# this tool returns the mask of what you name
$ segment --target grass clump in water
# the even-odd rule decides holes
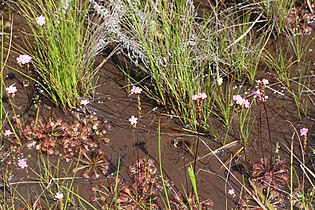
[[[89,26],[85,28],[85,21],[89,5],[79,0],[62,0],[58,1],[48,0],[38,0],[35,4],[30,1],[18,1],[18,5],[21,9],[32,32],[25,41],[27,48],[20,51],[25,51],[33,57],[33,64],[42,81],[39,81],[46,92],[58,106],[65,110],[79,106],[79,98],[86,98],[94,89],[94,79],[95,73],[92,69],[94,55],[94,51],[86,51],[90,48],[89,37],[93,35]]]
[[[221,105],[219,101],[227,101],[228,99],[217,100],[215,98],[223,80],[240,82],[247,81],[252,85],[255,81],[257,67],[260,61],[260,56],[271,34],[269,30],[259,36],[255,35],[256,25],[267,23],[263,10],[252,12],[252,7],[243,5],[240,13],[238,6],[233,7],[233,11],[221,8],[225,5],[219,4],[211,5],[211,9],[205,18],[197,15],[193,1],[180,1],[166,0],[157,2],[129,1],[121,1],[119,4],[112,2],[102,7],[96,1],[90,0],[94,8],[103,18],[112,11],[116,11],[116,16],[111,22],[112,28],[108,32],[120,46],[124,54],[138,65],[147,80],[143,87],[149,96],[165,107],[171,115],[177,117],[183,124],[188,125],[194,130],[199,126],[210,128],[210,117],[219,117],[212,111],[216,110],[221,113],[226,111],[220,109]],[[193,100],[193,96],[203,93],[207,95],[200,104]],[[237,91],[231,90],[229,95],[234,95]],[[220,119],[227,116],[219,116]],[[232,119],[226,119],[229,123]],[[233,116],[233,112],[229,116]]]

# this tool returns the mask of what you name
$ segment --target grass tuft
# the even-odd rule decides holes
[[[95,85],[95,73],[92,68],[94,60],[95,52],[90,50],[91,46],[89,40],[93,35],[92,26],[84,24],[88,13],[89,4],[79,0],[65,1],[41,0],[34,2],[21,0],[17,3],[20,8],[32,33],[25,41],[26,48],[19,51],[23,52],[32,56],[32,63],[39,76],[38,81],[46,92],[58,106],[65,110],[69,110],[79,106],[80,99],[84,99],[94,92]],[[45,24],[41,26],[36,22],[36,18],[41,16],[45,17]]]

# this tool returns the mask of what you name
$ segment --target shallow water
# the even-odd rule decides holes
[[[158,163],[158,121],[161,125],[161,150],[163,161],[163,170],[168,178],[173,181],[176,187],[181,190],[183,185],[186,189],[191,190],[187,175],[187,165],[193,162],[197,137],[202,140],[198,153],[200,157],[196,167],[198,171],[197,181],[199,194],[203,198],[210,198],[214,203],[214,209],[230,209],[235,207],[239,198],[228,196],[227,191],[233,187],[239,194],[241,186],[232,178],[222,166],[222,162],[226,163],[227,167],[232,168],[232,172],[241,181],[241,176],[249,173],[253,164],[263,157],[269,157],[275,154],[276,145],[281,146],[278,155],[283,159],[289,160],[290,151],[285,148],[290,146],[292,137],[295,131],[293,125],[297,126],[297,129],[304,127],[314,130],[315,112],[314,107],[310,103],[308,117],[301,120],[297,117],[296,107],[287,90],[281,87],[273,74],[269,73],[265,67],[261,66],[258,73],[259,77],[268,79],[271,84],[266,93],[269,97],[266,106],[267,113],[261,105],[254,106],[252,111],[257,120],[253,125],[252,136],[244,152],[236,153],[241,149],[241,145],[237,143],[221,150],[222,145],[219,140],[207,135],[196,135],[183,129],[175,120],[167,116],[164,110],[149,99],[141,94],[142,114],[136,129],[131,126],[128,120],[130,116],[138,114],[137,99],[133,96],[128,96],[127,89],[127,81],[123,74],[116,65],[122,58],[118,56],[111,59],[101,68],[94,100],[87,107],[88,111],[93,112],[100,118],[107,121],[112,125],[107,137],[111,139],[109,144],[103,143],[99,146],[106,151],[112,165],[111,174],[115,175],[119,158],[121,163],[120,175],[128,181],[128,167],[138,159],[144,157],[150,157]],[[6,85],[15,83],[19,91],[14,98],[14,104],[17,108],[18,114],[26,119],[35,115],[35,110],[31,100],[36,94],[33,83],[27,78],[7,68],[4,75],[14,74],[16,76],[5,79]],[[315,54],[311,52],[315,50],[315,45],[313,41],[307,48],[307,54],[303,63],[292,67],[292,73],[305,69],[312,73],[309,79],[309,88],[314,91],[315,81],[314,75],[315,65]],[[47,119],[53,116],[64,117],[69,120],[71,115],[65,116],[62,111],[43,99],[43,103],[40,105],[41,115]],[[90,186],[100,181],[95,181],[78,178],[74,183],[81,195],[88,200],[91,195]],[[21,31],[25,25],[19,15],[13,11],[14,17],[13,31],[14,43],[22,43]],[[32,172],[9,167],[13,175],[11,182],[25,181],[35,176]],[[30,185],[16,185],[20,192],[25,195],[34,196],[40,188],[38,184]],[[16,65],[16,55],[11,54],[8,64],[14,66],[30,76],[34,75],[33,69]],[[237,122],[233,122],[230,135],[227,144],[238,140]],[[37,161],[37,155],[34,151],[24,150],[32,162],[30,166],[36,169]],[[223,136],[224,134],[223,124],[218,120],[213,125],[214,129]],[[314,155],[310,151],[306,157],[307,165],[314,169]],[[295,137],[294,144],[296,154],[300,157],[300,144]],[[309,138],[309,146],[315,148],[314,135],[311,131]],[[288,47],[287,40],[278,39],[277,46]],[[95,66],[102,62],[105,57],[97,56]],[[6,6],[2,5],[1,10],[6,14],[10,11]],[[274,44],[270,44],[270,52],[275,53]],[[28,86],[22,85],[26,80],[30,82]],[[61,163],[60,167],[66,167],[68,163]],[[234,154],[237,154],[233,161],[229,161]],[[209,150],[217,150],[214,156]],[[310,99],[315,100],[314,95],[310,94]],[[295,166],[299,169],[299,164],[295,161]],[[311,39],[311,35],[304,39]],[[268,125],[266,116],[268,116],[269,126]],[[2,164],[2,170],[6,165]],[[104,176],[99,180],[105,180]]]

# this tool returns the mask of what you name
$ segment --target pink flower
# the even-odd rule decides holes
[[[192,100],[197,101],[195,100],[199,99],[199,96],[200,95],[196,94],[192,96]]]
[[[262,101],[265,101],[270,97],[266,96],[262,97],[261,92],[258,88],[253,94],[254,94],[254,98],[256,99],[256,98]]]
[[[196,94],[192,96],[192,100],[196,100],[201,99],[203,100],[207,98],[207,94],[205,93],[200,93]]]
[[[300,135],[306,137],[307,137],[307,136],[309,129],[305,128],[301,128],[303,129],[300,129]]]
[[[4,136],[8,137],[12,134],[14,134],[10,131],[12,130],[5,130],[4,135]]]
[[[205,93],[199,93],[199,98],[203,99],[203,100],[207,98],[207,94]]]
[[[130,121],[131,125],[135,126],[137,123],[138,118],[134,116],[131,116],[129,119],[129,123]]]
[[[228,194],[234,198],[236,195],[236,193],[234,189],[229,189],[228,192]]]
[[[36,20],[37,24],[41,26],[43,26],[46,22],[45,17],[42,15],[36,18]]]
[[[57,192],[55,196],[55,199],[60,200],[62,200],[64,197],[65,196],[61,193]]]
[[[241,106],[244,105],[245,108],[249,108],[250,104],[248,100],[244,98],[243,98],[239,95],[235,95],[234,94],[233,99],[235,102],[237,104]]]
[[[233,100],[234,100],[236,104],[241,105],[243,105],[243,101],[244,102],[242,97],[239,95],[235,95],[233,96]]]
[[[250,104],[248,100],[247,99],[243,99],[243,103],[245,107],[245,108],[249,108]]]
[[[268,85],[269,83],[270,82],[266,79],[261,79],[263,80],[256,80],[257,85],[261,85],[259,84],[264,85]]]
[[[268,85],[269,83],[270,82],[266,79],[262,79],[262,84],[264,85]]]
[[[130,91],[130,95],[136,94],[140,94],[142,92],[142,88],[135,86],[134,85]]]
[[[25,55],[18,55],[20,56],[16,58],[18,64],[25,64],[29,63],[32,59],[32,57],[28,55],[24,54]]]
[[[6,86],[6,91],[10,94],[15,94],[17,91],[17,89],[13,83],[12,85],[11,85],[7,87]]]
[[[258,89],[253,93],[254,95],[255,100],[256,98],[260,98],[261,96],[260,90]]]
[[[18,161],[18,166],[22,169],[29,167],[28,166],[26,159],[21,159],[19,160]]]

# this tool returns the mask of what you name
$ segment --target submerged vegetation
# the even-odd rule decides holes
[[[0,90],[2,99],[0,112],[1,126],[1,179],[3,191],[1,196],[3,208],[44,209],[215,209],[216,204],[210,195],[201,194],[198,181],[204,172],[224,180],[225,206],[241,209],[315,209],[315,183],[313,130],[314,114],[314,68],[307,55],[314,43],[315,2],[309,0],[298,2],[293,0],[229,2],[215,1],[204,1],[208,7],[203,7],[190,0],[164,0],[160,1],[120,0],[99,1],[91,0],[19,0],[5,3],[26,22],[21,29],[23,39],[19,42],[14,40],[13,21],[9,22],[9,33],[2,15],[1,30],[1,81]],[[123,155],[117,154],[117,164],[106,152],[113,140],[107,136],[113,128],[109,121],[90,105],[98,100],[96,87],[108,88],[97,82],[103,65],[113,54],[126,80],[130,101],[137,107],[129,119],[129,128],[133,136],[134,162],[125,173],[129,178],[122,177],[125,165],[121,161]],[[161,122],[159,116],[156,142],[158,157],[154,157],[143,146],[139,136],[146,114],[143,110],[143,98],[151,99],[164,109],[165,116],[177,123],[190,138],[189,142],[173,140],[173,148],[182,147],[191,155],[189,160],[184,159],[183,168],[185,177],[179,181],[183,186],[176,186],[171,177],[166,176],[161,138]],[[23,113],[17,104],[17,97],[31,84],[38,89],[32,91],[32,99]],[[52,114],[47,117],[47,109],[38,100],[44,97],[54,103],[48,110],[59,109],[73,115],[60,118]],[[208,163],[199,164],[204,158],[213,156],[220,163],[225,173],[210,170]],[[40,191],[24,195],[21,191],[23,184],[35,184]],[[83,189],[79,182],[83,180],[89,180],[90,197],[81,194]],[[94,68],[96,56],[107,54],[104,50],[111,51],[100,65]],[[14,170],[26,172],[17,182],[12,182]],[[17,72],[20,77],[29,79],[20,83],[10,71]],[[276,128],[283,122],[289,129],[281,131]],[[223,161],[223,153],[229,153],[230,157]],[[200,147],[206,148],[206,154],[201,154]],[[140,157],[140,149],[144,151],[146,157]],[[234,145],[239,147],[234,151],[230,148]],[[242,161],[248,164],[247,169],[243,166]],[[220,147],[214,150],[212,143]],[[250,151],[255,159],[250,160]]]

